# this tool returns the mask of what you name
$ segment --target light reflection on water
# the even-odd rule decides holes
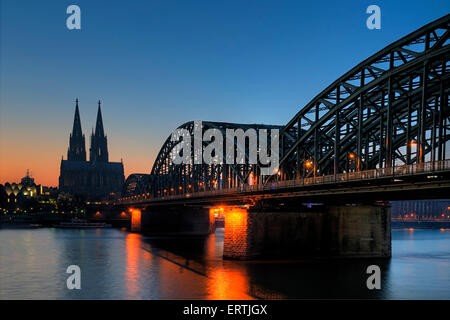
[[[222,299],[345,298],[418,299],[450,299],[450,230],[392,230],[393,259],[387,260],[372,259],[348,260],[262,261],[242,262],[222,259],[223,241],[223,229],[218,229],[216,233],[205,238],[148,237],[115,229],[82,230],[46,229],[0,230],[0,299]],[[378,264],[382,271],[382,289],[370,291],[366,288],[366,267],[371,264]],[[81,267],[81,290],[67,290],[66,285],[66,268],[73,263]]]

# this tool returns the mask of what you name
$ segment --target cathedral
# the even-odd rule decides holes
[[[67,160],[62,159],[60,168],[59,187],[60,191],[75,195],[82,195],[89,199],[103,199],[120,194],[124,183],[124,168],[122,162],[109,162],[108,155],[107,138],[104,132],[100,101],[98,104],[98,110],[95,129],[92,133],[91,138],[91,146],[89,150],[89,162],[86,158],[85,136],[82,132],[78,103],[77,99],[72,133],[70,134],[69,143],[69,148],[67,154]]]

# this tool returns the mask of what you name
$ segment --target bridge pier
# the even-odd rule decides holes
[[[162,206],[160,207],[152,207],[145,209],[131,209],[132,215],[131,231],[149,234],[180,235],[205,235],[214,232],[214,217],[208,208],[180,206]]]
[[[310,257],[327,257],[331,258],[346,257],[362,258],[367,257],[391,257],[391,247],[390,207],[370,204],[353,206],[341,205],[326,206],[315,209],[294,210],[256,209],[225,208],[225,219],[224,258],[247,260],[256,259],[286,259]]]

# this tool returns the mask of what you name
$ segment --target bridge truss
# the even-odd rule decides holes
[[[449,56],[450,52],[449,39],[450,14],[423,27],[390,45],[359,64],[334,82],[319,94],[296,114],[280,133],[280,166],[283,180],[315,175],[324,175],[424,162],[444,159],[446,154],[446,143],[449,138]],[[290,132],[301,133],[294,136]]]
[[[276,174],[261,179],[259,166],[248,164],[248,149],[245,153],[245,164],[232,165],[219,163],[213,165],[193,164],[176,165],[172,162],[171,153],[176,144],[168,138],[157,156],[149,178],[145,178],[148,184],[143,190],[157,196],[205,191],[271,183],[275,181],[294,180],[353,172],[444,160],[448,158],[447,143],[450,139],[449,72],[450,41],[449,36],[450,15],[446,15],[393,43],[362,62],[335,81],[308,103],[283,127],[267,125],[250,125],[215,122],[203,122],[203,132],[211,128],[220,130],[225,137],[225,129],[280,129],[280,166]],[[179,127],[189,131],[193,135],[195,122],[188,122]],[[129,181],[135,183],[137,176]]]
[[[213,164],[194,164],[191,156],[191,162],[187,164],[173,164],[172,152],[179,141],[173,142],[169,136],[160,151],[155,161],[151,172],[151,176],[155,177],[152,187],[154,195],[163,195],[221,189],[238,187],[242,185],[250,184],[251,185],[261,183],[260,165],[256,164],[250,164],[249,157],[249,147],[248,142],[245,146],[244,155],[245,155],[244,164],[228,164],[221,162],[217,162]],[[276,129],[281,130],[282,126],[253,124],[242,124],[218,122],[201,122],[202,126],[201,130],[202,134],[209,129],[216,129],[221,133],[223,138],[222,145],[226,146],[226,130],[230,129],[234,130],[241,129],[245,131],[252,129],[256,131],[260,129]],[[178,128],[188,130],[191,136],[191,141],[194,141],[195,126],[200,123],[192,121],[184,124]],[[225,148],[224,147],[222,159],[226,159]],[[203,150],[209,142],[203,141]],[[192,142],[192,147],[191,154],[194,155],[194,145]],[[267,139],[267,143],[270,147],[270,134]]]

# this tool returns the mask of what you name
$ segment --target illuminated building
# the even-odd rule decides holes
[[[31,178],[28,170],[26,176],[22,178],[20,183],[11,182],[6,182],[4,185],[0,185],[0,210],[6,213],[9,212],[23,211],[27,212],[40,211],[45,208],[55,206],[58,193],[56,188],[37,185],[32,177]]]

